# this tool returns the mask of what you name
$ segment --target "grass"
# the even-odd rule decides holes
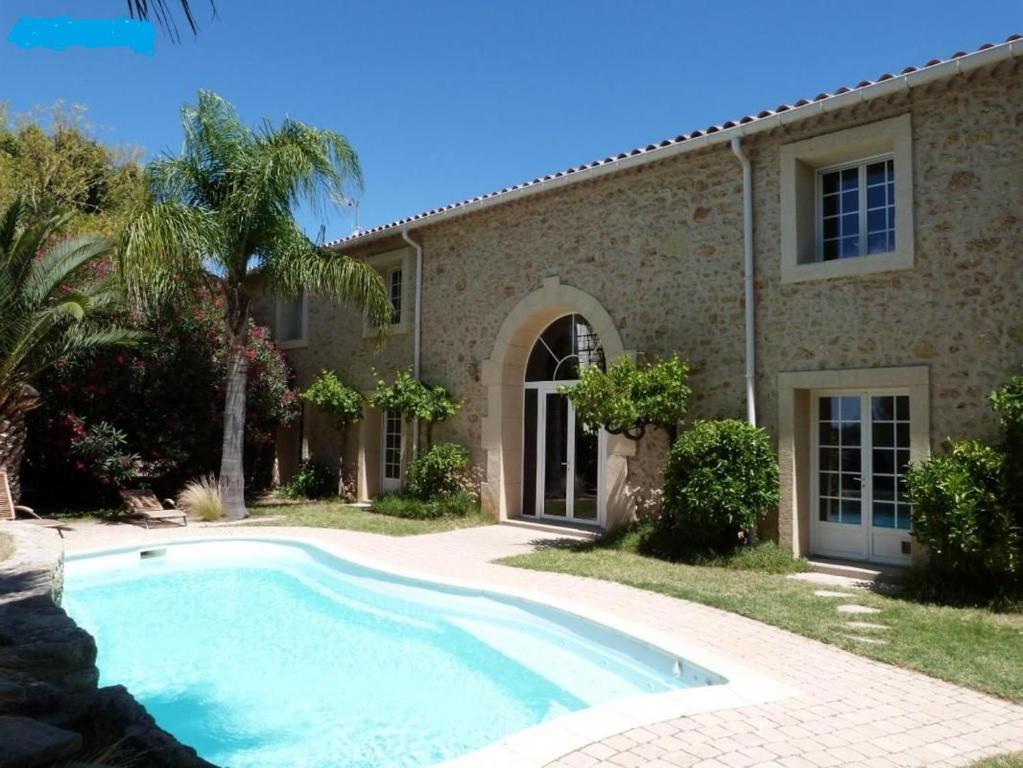
[[[7,559],[14,553],[15,548],[13,538],[7,532],[0,532],[0,561]]]
[[[848,601],[880,609],[880,613],[862,617],[840,614],[834,609],[841,599],[817,597],[813,591],[822,587],[785,577],[784,571],[805,567],[772,545],[761,545],[737,557],[706,560],[697,564],[673,563],[642,554],[644,539],[635,533],[581,547],[550,549],[503,559],[504,564],[537,570],[560,572],[608,580],[720,608],[870,657],[999,696],[1023,704],[1023,614],[1001,614],[979,608],[956,608],[918,603],[905,599],[868,592],[856,595]],[[865,632],[843,626],[851,617],[889,626],[889,630],[873,630],[876,637],[888,640],[886,645],[864,644],[846,636]]]
[[[983,759],[972,764],[967,768],[1023,768],[1023,752],[1017,752]]]
[[[253,517],[270,516],[281,516],[281,519],[253,522],[249,526],[298,526],[343,529],[397,536],[403,536],[432,533],[490,524],[492,520],[480,514],[457,517],[452,516],[429,519],[411,519],[386,515],[334,501],[309,502],[294,504],[265,504],[250,509]]]

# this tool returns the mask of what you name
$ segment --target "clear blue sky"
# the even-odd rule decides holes
[[[0,95],[17,112],[59,101],[85,104],[96,136],[107,143],[139,145],[147,156],[180,148],[179,106],[205,87],[232,101],[246,121],[291,117],[344,133],[360,153],[366,177],[360,224],[371,226],[616,152],[865,79],[1023,31],[1023,0],[858,0],[853,4],[828,0],[776,0],[762,2],[606,0],[217,0],[219,19],[210,23],[206,0],[193,0],[202,28],[195,40],[185,33],[179,46],[160,36],[152,58],[124,50],[24,50],[6,42],[6,35],[21,15],[123,16],[124,0],[4,0],[0,5]],[[347,234],[353,223],[344,211],[326,221],[328,239]],[[313,233],[320,222],[303,213],[303,224]]]

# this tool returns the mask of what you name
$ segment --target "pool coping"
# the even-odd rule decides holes
[[[121,554],[184,544],[245,542],[291,544],[314,548],[355,565],[394,576],[474,592],[533,602],[601,625],[693,663],[725,678],[726,683],[631,697],[573,712],[508,735],[486,746],[434,765],[444,768],[493,768],[543,765],[571,752],[633,728],[707,712],[768,703],[796,695],[797,690],[732,659],[710,651],[689,641],[670,636],[650,626],[620,618],[616,615],[531,590],[489,584],[484,587],[469,581],[396,566],[352,551],[341,545],[322,542],[290,533],[282,535],[189,536],[155,540],[143,544],[81,550],[65,557],[69,562],[92,557]]]

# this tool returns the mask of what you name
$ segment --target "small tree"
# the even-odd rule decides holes
[[[407,424],[411,424],[417,420],[425,422],[427,430],[427,446],[432,445],[432,427],[434,423],[448,419],[460,410],[461,404],[454,400],[443,386],[430,386],[413,377],[408,369],[398,374],[392,383],[388,384],[383,380],[379,380],[377,388],[369,397],[369,402],[373,407],[399,413]]]
[[[343,383],[334,372],[323,370],[301,395],[303,399],[315,405],[332,417],[332,424],[341,434],[341,449],[338,462],[338,496],[344,495],[344,447],[346,440],[348,427],[362,419],[363,413],[363,397],[359,391]]]
[[[665,429],[672,444],[677,436],[678,425],[686,416],[691,391],[688,382],[689,366],[674,355],[665,359],[638,365],[628,358],[620,358],[609,366],[606,371],[593,367],[586,368],[582,373],[578,384],[561,388],[561,392],[569,398],[575,407],[577,416],[589,430],[602,427],[610,433],[623,435],[632,440],[642,439],[648,425]]]

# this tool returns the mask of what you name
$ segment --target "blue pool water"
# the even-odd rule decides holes
[[[101,684],[124,684],[165,728],[213,763],[234,768],[426,765],[461,755],[559,715],[634,695],[723,682],[722,678],[618,632],[538,603],[407,579],[352,564],[305,545],[253,540],[170,545],[142,558],[139,551],[68,559],[63,604],[71,616],[97,638]]]

